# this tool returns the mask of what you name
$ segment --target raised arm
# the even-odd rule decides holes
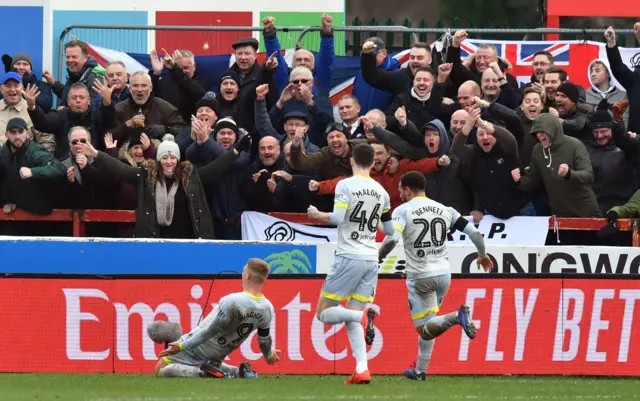
[[[428,151],[422,148],[418,148],[413,146],[405,140],[377,125],[374,125],[371,131],[377,139],[384,143],[404,158],[412,160],[418,160],[429,156]]]
[[[250,135],[244,135],[232,148],[203,167],[198,168],[197,171],[203,184],[208,184],[220,178],[233,164],[236,159],[241,153],[242,151],[249,152],[251,145],[251,139]]]
[[[95,151],[95,167],[113,176],[115,179],[133,184],[137,184],[139,180],[142,170],[141,168],[133,167],[121,162],[117,159],[112,157],[101,151]],[[85,155],[92,156],[92,152],[85,151]]]
[[[53,155],[41,146],[39,146],[33,153],[37,167],[30,168],[33,178],[50,179],[66,176],[66,169],[62,164],[62,163],[55,159]]]
[[[256,87],[256,97],[254,110],[255,116],[255,130],[258,135],[258,140],[266,136],[272,136],[279,140],[282,140],[282,135],[273,127],[267,108],[265,97],[269,90],[269,84],[264,84]]]

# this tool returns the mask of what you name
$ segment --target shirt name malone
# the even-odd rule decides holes
[[[352,195],[357,196],[355,197],[360,198],[366,196],[371,196],[375,197],[377,201],[381,201],[382,197],[377,191],[370,189],[363,189],[356,192],[352,192]]]

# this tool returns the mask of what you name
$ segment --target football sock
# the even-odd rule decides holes
[[[452,312],[445,315],[437,316],[427,321],[427,322],[424,326],[424,330],[433,337],[437,337],[446,331],[454,325],[459,324],[458,312]]]
[[[354,322],[347,323],[346,325],[348,336],[353,353],[356,360],[356,373],[361,373],[368,370],[366,347],[364,336],[364,329],[358,320],[358,323]]]
[[[340,306],[335,306],[326,309],[320,313],[320,320],[326,324],[350,323],[351,322],[360,323],[362,319],[363,315],[363,311],[359,311],[347,309]]]
[[[225,363],[221,363],[220,367],[219,368],[230,378],[238,378],[239,376],[239,368],[235,366],[229,365]]]
[[[419,373],[426,373],[432,352],[435,341],[435,339],[429,340],[425,340],[418,336],[419,347],[418,358],[416,366],[415,371]]]
[[[200,368],[196,366],[185,365],[178,363],[173,363],[161,369],[158,375],[160,377],[186,377],[191,378],[196,377],[200,377]]]

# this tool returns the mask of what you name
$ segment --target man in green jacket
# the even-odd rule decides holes
[[[579,139],[564,135],[561,120],[550,113],[543,113],[534,120],[529,133],[536,135],[539,142],[534,147],[530,165],[522,176],[519,168],[512,170],[512,176],[521,191],[529,191],[535,189],[542,183],[548,195],[548,201],[551,214],[560,217],[602,217],[592,186],[594,175],[589,155],[584,145]]]
[[[39,144],[29,139],[26,122],[20,118],[13,118],[8,122],[6,134],[7,141],[0,150],[0,192],[2,196],[3,211],[6,215],[18,208],[37,214],[46,215],[52,213],[54,196],[51,196],[51,187],[46,181],[61,179],[65,177],[66,169],[54,156]]]

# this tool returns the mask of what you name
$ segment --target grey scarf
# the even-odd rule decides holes
[[[157,223],[161,226],[167,227],[171,225],[173,219],[175,202],[175,196],[179,186],[179,180],[175,176],[171,189],[167,190],[165,178],[159,178],[156,184],[155,189],[156,205]]]
[[[76,182],[82,186],[83,182],[81,171],[82,171],[79,167],[72,153],[69,153],[70,156],[62,162],[63,166],[68,169],[70,167],[74,167],[75,177]],[[87,166],[91,166],[94,162],[94,158],[88,156]]]

